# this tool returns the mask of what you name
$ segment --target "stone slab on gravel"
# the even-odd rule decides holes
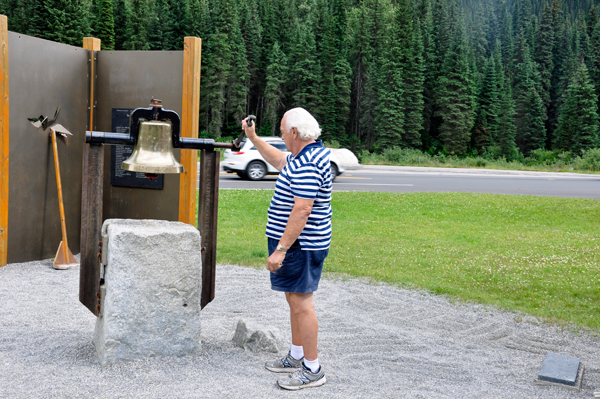
[[[283,344],[281,334],[278,328],[263,325],[254,321],[246,321],[241,319],[238,322],[234,336],[233,341],[246,350],[249,350],[253,352],[268,352],[277,353],[283,350]]]
[[[201,350],[200,335],[201,248],[199,231],[192,226],[179,222],[172,222],[156,220],[107,219],[103,225],[103,256],[106,261],[103,278],[101,312],[96,322],[94,342],[101,365],[152,357],[198,354]]]
[[[319,320],[319,359],[327,375],[327,385],[295,392],[284,391],[276,386],[277,375],[264,369],[264,361],[273,360],[273,354],[245,351],[231,340],[239,318],[251,319],[279,328],[287,346],[290,341],[289,310],[283,293],[271,291],[268,271],[236,266],[217,265],[216,299],[202,310],[202,352],[197,355],[146,359],[104,367],[100,366],[92,342],[95,318],[78,300],[79,268],[63,271],[53,270],[51,260],[7,265],[0,269],[0,398],[15,398],[315,398],[338,399],[356,398],[565,399],[592,398],[594,391],[600,391],[600,340],[583,333],[576,334],[539,323],[534,319],[489,307],[451,303],[446,298],[383,284],[370,284],[360,280],[324,276],[314,297]],[[535,386],[534,382],[548,351],[579,357],[586,370],[581,392],[555,386]]]
[[[562,355],[554,353],[548,353],[543,363],[537,379],[546,381],[574,386],[576,382],[580,365],[580,359],[570,356]]]

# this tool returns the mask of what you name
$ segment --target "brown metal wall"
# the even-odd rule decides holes
[[[58,146],[69,246],[74,253],[79,252],[80,236],[82,162],[85,133],[87,129],[89,89],[88,66],[89,51],[20,34],[9,32],[10,148],[8,240],[8,263],[15,263],[54,257],[61,238],[61,231],[54,165],[50,136],[32,126],[26,118],[42,115],[53,116],[57,105],[62,105],[58,121],[74,134],[67,140],[59,136]],[[111,131],[112,108],[126,108],[147,107],[152,96],[163,100],[164,107],[182,114],[183,52],[98,52],[97,104],[94,130]],[[149,218],[178,221],[179,175],[165,175],[164,190],[116,187],[110,186],[110,145],[105,148],[104,218]]]
[[[83,49],[9,32],[9,67],[10,123],[9,184],[8,263],[22,262],[53,257],[61,240],[61,231],[53,155],[50,137],[30,124],[27,118],[43,115],[52,117],[58,104],[62,107],[58,121],[74,134],[68,140],[58,136],[58,146],[69,246],[74,253],[79,253],[81,200],[81,168],[87,118],[88,85],[87,81],[88,51]]]
[[[94,130],[111,131],[112,108],[127,108],[148,107],[152,96],[161,99],[165,108],[175,111],[181,116],[183,79],[183,51],[150,51],[146,52],[132,51],[102,51],[98,53],[97,106]],[[110,218],[155,219],[178,221],[179,191],[179,175],[167,174],[164,180],[164,190],[159,190],[138,188],[116,187],[110,186],[110,171],[111,157],[110,146],[105,148],[104,196],[104,219]],[[178,160],[180,155],[178,150],[175,155]]]

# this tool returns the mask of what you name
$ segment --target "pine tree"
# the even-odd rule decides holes
[[[258,7],[258,17],[261,22],[262,28],[262,48],[268,49],[272,49],[275,42],[280,43],[275,25],[275,5],[273,4],[273,0],[264,0],[258,2],[257,9]],[[262,57],[259,68],[264,71],[268,63],[268,57]],[[293,33],[295,36],[297,27]]]
[[[150,50],[172,50],[171,43],[171,39],[173,36],[173,31],[174,17],[172,13],[171,8],[167,0],[156,0],[154,3],[154,9],[149,23],[148,34],[148,44]]]
[[[423,58],[424,68],[423,99],[424,103],[423,118],[423,122],[424,126],[421,137],[423,148],[428,149],[432,147],[432,121],[434,113],[436,101],[435,96],[435,88],[437,84],[437,76],[435,48],[433,17],[431,4],[431,0],[421,0],[418,7],[418,12],[420,20],[421,31],[421,35],[423,42]]]
[[[285,95],[283,91],[287,75],[287,58],[280,48],[276,41],[270,54],[269,65],[267,69],[265,92],[265,106],[264,117],[266,125],[271,127],[270,133],[274,134],[278,129],[277,122],[283,109]]]
[[[346,135],[345,129],[348,121],[350,101],[351,75],[352,72],[347,57],[346,31],[347,27],[346,5],[344,0],[333,0],[328,6],[324,1],[318,8],[320,13],[317,17],[323,21],[320,31],[322,37],[320,55],[323,77],[322,83],[325,95],[321,112],[318,116],[321,124],[323,139],[328,140],[334,139],[345,143]]]
[[[23,0],[5,0],[0,3],[0,14],[5,15],[8,17],[9,30],[18,33],[27,33],[30,23],[31,10],[33,1]]]
[[[403,102],[404,114],[404,123],[402,139],[403,146],[413,148],[418,148],[422,146],[421,135],[423,128],[423,118],[424,104],[423,95],[424,73],[423,45],[419,20],[417,19],[414,27],[410,53],[410,57],[405,68],[403,80],[404,90]]]
[[[232,51],[232,59],[231,78],[228,85],[227,96],[227,105],[228,121],[230,126],[235,126],[236,132],[240,121],[247,115],[247,100],[250,83],[248,80],[250,75],[248,68],[248,63],[246,50],[239,26],[239,23],[236,19],[234,29],[230,36]]]
[[[192,32],[191,28],[192,24],[188,0],[170,0],[170,6],[173,17],[172,32],[169,38],[169,49],[178,50],[182,50],[183,48],[184,37],[190,36]]]
[[[205,18],[210,21],[211,32],[203,41],[203,60],[207,60],[202,70],[203,77],[201,81],[203,97],[201,101],[201,127],[205,127],[211,136],[216,138],[220,137],[224,130],[228,134],[237,133],[241,119],[246,116],[246,107],[249,81],[248,62],[246,58],[246,51],[241,32],[237,6],[234,0],[215,0],[210,3],[208,9],[211,14]]]
[[[596,147],[599,143],[598,130],[598,120],[597,105],[598,99],[593,86],[589,77],[587,67],[584,62],[580,62],[579,66],[568,89],[567,98],[559,119],[559,124],[554,145],[556,149],[569,150],[575,155],[581,154],[581,151]]]
[[[226,33],[221,33],[217,27],[216,32],[209,36],[206,42],[206,52],[208,56],[203,57],[206,61],[206,66],[201,70],[205,74],[201,81],[203,95],[201,98],[202,112],[205,116],[203,124],[207,129],[212,138],[220,138],[225,116],[225,108],[227,100],[226,96],[227,86],[230,80],[231,72],[232,49]]]
[[[423,68],[421,35],[419,23],[415,28],[413,22],[415,18],[412,0],[400,0],[394,9],[391,34],[397,41],[398,54],[392,56],[397,57],[398,65],[400,69],[402,95],[400,99],[400,108],[403,114],[403,123],[400,144],[404,147],[420,148],[421,140],[423,101],[422,97],[423,77]]]
[[[236,127],[243,118],[247,115],[246,110],[246,106],[248,90],[250,83],[248,79],[250,75],[248,68],[248,61],[246,57],[246,51],[237,20],[234,30],[230,35],[232,55],[231,78],[228,85],[227,96],[227,111],[229,118],[229,122]]]
[[[135,11],[130,14],[129,23],[126,30],[128,35],[124,43],[124,48],[127,50],[148,50],[149,48],[147,29],[147,17],[149,13],[147,0],[132,0],[131,8]]]
[[[577,25],[579,41],[580,45],[579,50],[577,54],[578,59],[584,58],[583,59],[586,65],[594,65],[595,61],[595,57],[592,48],[592,43],[591,38],[588,34],[587,25],[584,18],[583,14],[580,14],[580,18]]]
[[[500,27],[499,23],[497,10],[498,10],[496,2],[488,1],[484,3],[485,11],[485,19],[488,21],[487,26],[485,26],[486,41],[488,45],[488,49],[490,53],[493,53],[497,40],[500,40]]]
[[[522,31],[527,34],[529,27],[529,25],[531,23],[532,9],[532,5],[530,0],[516,0],[514,4],[513,11],[513,31],[518,32]],[[532,43],[528,40],[528,46],[532,47]],[[524,38],[529,39],[526,34]]]
[[[306,24],[298,27],[295,32],[297,36],[293,43],[292,52],[289,58],[292,62],[289,71],[289,81],[291,85],[290,89],[291,93],[290,107],[303,107],[313,115],[317,115],[321,114],[321,70],[316,53],[316,46],[314,33],[310,24]]]
[[[473,69],[475,81],[480,82],[483,76],[487,63],[487,59],[489,55],[489,45],[486,38],[484,23],[486,22],[484,16],[484,6],[480,4],[475,13],[475,17],[473,22],[471,22],[470,46],[474,53],[475,68]]]
[[[96,37],[100,39],[103,50],[114,50],[115,46],[115,34],[113,10],[113,4],[112,0],[101,0],[101,7],[98,22],[94,29]]]
[[[40,37],[53,41],[65,44],[68,38],[66,34],[68,22],[67,10],[70,5],[70,0],[46,0],[44,3],[44,20],[45,26],[44,26]]]
[[[545,148],[546,138],[545,122],[546,114],[543,102],[535,87],[531,87],[526,105],[524,123],[517,132],[517,144],[520,150],[525,156],[529,156],[533,150]]]
[[[597,15],[598,10],[596,8],[592,8],[592,11],[590,11],[590,20],[588,26],[590,32],[591,50],[593,57],[593,64],[589,66],[589,71],[590,77],[597,93],[600,93],[600,20]]]
[[[261,70],[261,66],[263,54],[265,55],[269,54],[269,49],[263,52],[262,43],[262,32],[263,30],[258,11],[258,6],[256,0],[249,0],[240,3],[241,27],[241,33],[243,38],[246,51],[246,58],[248,62],[249,82],[249,92],[247,108],[247,113],[257,113],[260,107],[259,105],[261,100],[262,91],[262,87],[266,87],[266,81],[263,70]]]
[[[401,145],[404,121],[403,104],[403,74],[402,61],[406,55],[406,40],[400,33],[401,28],[396,24],[403,18],[400,11],[396,8],[384,37],[384,42],[378,55],[377,82],[375,113],[375,126],[376,142],[378,149],[382,149]]]
[[[87,0],[88,6],[89,7],[88,12],[89,12],[87,16],[89,23],[91,27],[91,32],[96,38],[97,32],[96,27],[100,21],[100,15],[102,11],[102,7],[101,0]]]
[[[514,72],[515,44],[514,43],[513,25],[511,22],[511,16],[505,1],[500,1],[499,11],[501,32],[502,52],[502,64],[504,65],[507,79],[512,79]]]
[[[191,20],[190,25],[191,32],[190,33],[191,36],[198,37],[204,40],[208,36],[209,32],[209,27],[210,23],[209,18],[210,13],[208,9],[208,0],[190,0],[190,16]]]
[[[589,37],[592,37],[594,29],[598,21],[598,17],[597,12],[596,5],[592,5],[589,11],[588,15],[587,32]]]
[[[351,68],[345,56],[341,56],[336,62],[334,66],[329,88],[332,95],[328,102],[333,105],[333,112],[331,119],[331,137],[337,140],[345,146],[348,142],[348,138],[346,134],[346,127],[348,123],[350,107],[351,83]],[[327,133],[324,138],[328,137]]]
[[[451,45],[451,41],[454,36],[454,31],[456,22],[455,15],[454,3],[449,3],[444,0],[438,0],[433,11],[433,18],[434,30],[433,34],[435,43],[435,59],[436,57],[438,71],[440,70],[444,61],[446,52],[448,51]]]
[[[385,25],[384,11],[388,3],[384,0],[367,0],[358,6],[350,24],[352,35],[351,59],[355,60],[353,66],[353,84],[352,91],[354,95],[351,115],[353,139],[362,143],[367,149],[371,149],[375,141],[375,115],[376,95],[377,57],[381,44],[381,39]]]
[[[381,54],[384,53],[386,44],[386,32],[391,11],[391,3],[387,0],[374,0],[372,4],[372,14],[373,22],[371,26],[370,38],[371,42],[370,47],[372,51],[366,77],[365,85],[365,92],[362,105],[365,113],[361,119],[361,124],[365,130],[365,147],[368,149],[377,150],[376,141],[378,138],[378,113],[379,95],[378,91],[379,85],[378,79],[384,67]]]
[[[564,82],[564,76],[570,74],[568,60],[571,56],[571,47],[572,45],[566,23],[563,17],[560,5],[558,0],[553,0],[551,5],[553,18],[555,43],[553,54],[553,63],[554,67],[552,72],[550,92],[550,105],[548,111],[548,120],[547,125],[550,128],[546,145],[549,149],[554,140],[553,136],[558,124],[558,119],[564,96],[561,82]]]
[[[516,60],[514,82],[514,96],[516,104],[516,122],[517,132],[516,141],[520,150],[525,156],[529,156],[532,150],[545,147],[546,133],[545,125],[546,113],[543,103],[537,89],[539,86],[539,73],[535,64],[531,57],[530,49],[522,29],[519,36],[519,45]]]
[[[516,131],[516,127],[514,121],[515,112],[513,98],[511,89],[510,80],[505,78],[503,72],[502,59],[498,45],[495,55],[495,59],[497,82],[497,86],[499,90],[498,125],[496,136],[494,139],[498,149],[498,154],[507,160],[511,161],[516,158],[517,153],[517,149],[515,141]]]
[[[457,10],[458,6],[456,2],[444,0],[438,0],[434,3],[433,16],[433,23],[434,25],[433,36],[435,47],[434,65],[426,67],[432,71],[428,72],[429,78],[433,79],[432,83],[430,100],[432,107],[428,125],[429,127],[424,133],[423,139],[424,145],[431,152],[447,151],[443,144],[444,140],[441,136],[441,132],[440,127],[444,122],[441,116],[448,111],[440,110],[440,106],[443,102],[440,97],[442,93],[439,88],[439,83],[444,74],[443,70],[447,52],[449,52],[455,38],[458,30],[465,29],[464,25],[461,27],[463,16],[460,16]],[[473,84],[472,76],[468,76],[469,85]],[[465,48],[465,57],[468,57],[467,51]]]
[[[478,103],[472,137],[472,143],[474,147],[480,155],[493,143],[498,134],[498,107],[499,103],[498,82],[498,78],[496,75],[496,63],[494,57],[490,57],[487,62],[483,79],[478,96]]]
[[[568,88],[573,78],[579,62],[579,58],[577,55],[579,52],[579,38],[574,27],[567,22],[565,25],[564,34],[562,42],[562,47],[559,51],[561,56],[559,61],[560,68],[557,75],[555,85],[556,100],[554,106],[555,118],[553,127],[558,128],[559,118],[561,113],[566,99],[566,95]]]
[[[45,5],[45,0],[31,0],[29,13],[30,13],[29,23],[26,29],[26,34],[32,36],[42,38],[46,38],[46,32],[47,26],[46,21],[49,16],[48,16]]]
[[[129,36],[129,30],[131,15],[131,8],[130,4],[128,0],[116,0],[114,4],[113,14],[114,16],[115,40],[115,50],[125,50],[125,44]]]
[[[41,17],[42,18],[41,31],[35,34],[43,38],[50,40],[75,46],[80,46],[84,35],[87,34],[84,13],[79,0],[46,0],[43,5]]]
[[[437,115],[441,118],[442,122],[439,128],[440,132],[440,139],[447,153],[461,156],[466,154],[470,138],[470,134],[474,121],[474,110],[473,85],[466,46],[465,27],[460,22],[456,29],[450,48],[445,55],[444,63],[438,81],[438,108]]]
[[[554,21],[551,8],[548,3],[545,3],[543,12],[539,28],[536,34],[535,47],[535,62],[537,63],[540,76],[540,82],[539,93],[543,101],[546,110],[549,110],[551,99],[550,95],[551,85],[551,80],[554,66],[553,59],[553,52],[555,47],[554,38]],[[551,127],[547,125],[547,129]]]

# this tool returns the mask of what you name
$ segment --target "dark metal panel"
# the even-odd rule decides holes
[[[74,134],[66,140],[58,135],[58,147],[68,238],[71,248],[78,249],[80,244],[81,176],[83,148],[87,119],[88,72],[87,68],[88,50],[15,33],[9,31],[10,125],[10,152],[8,244],[8,263],[22,262],[53,257],[61,240],[61,230],[58,200],[50,136],[28,123],[27,118],[43,115],[52,117],[59,103],[62,107],[57,121]]]
[[[80,265],[80,276],[79,299],[93,314],[98,315],[100,310],[100,277],[99,252],[101,239],[103,184],[104,160],[104,145],[84,144],[83,166],[82,199]]]
[[[200,170],[199,227],[201,237],[202,255],[202,277],[201,308],[203,308],[215,298],[216,264],[217,225],[218,219],[218,198],[219,176],[219,168],[220,152],[212,150],[203,150],[201,153]]]
[[[146,52],[132,51],[102,51],[98,53],[98,90],[96,120],[97,129],[101,131],[111,131],[112,108],[129,108],[148,107],[151,97],[161,99],[165,108],[175,111],[181,116],[183,80],[183,51],[150,51]],[[165,175],[163,190],[110,186],[110,146],[105,146],[104,209],[104,219],[111,218],[156,219],[178,221],[179,175]],[[180,152],[176,149],[175,158],[180,159]]]

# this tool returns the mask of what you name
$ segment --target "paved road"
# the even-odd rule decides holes
[[[558,173],[446,168],[431,168],[376,166],[361,166],[357,169],[349,170],[337,178],[333,186],[334,191],[346,191],[350,190],[388,192],[462,192],[571,197],[600,199],[600,175],[589,175],[570,173]],[[248,188],[273,189],[277,176],[269,176],[260,182],[244,181],[234,174],[221,172],[220,188]]]

